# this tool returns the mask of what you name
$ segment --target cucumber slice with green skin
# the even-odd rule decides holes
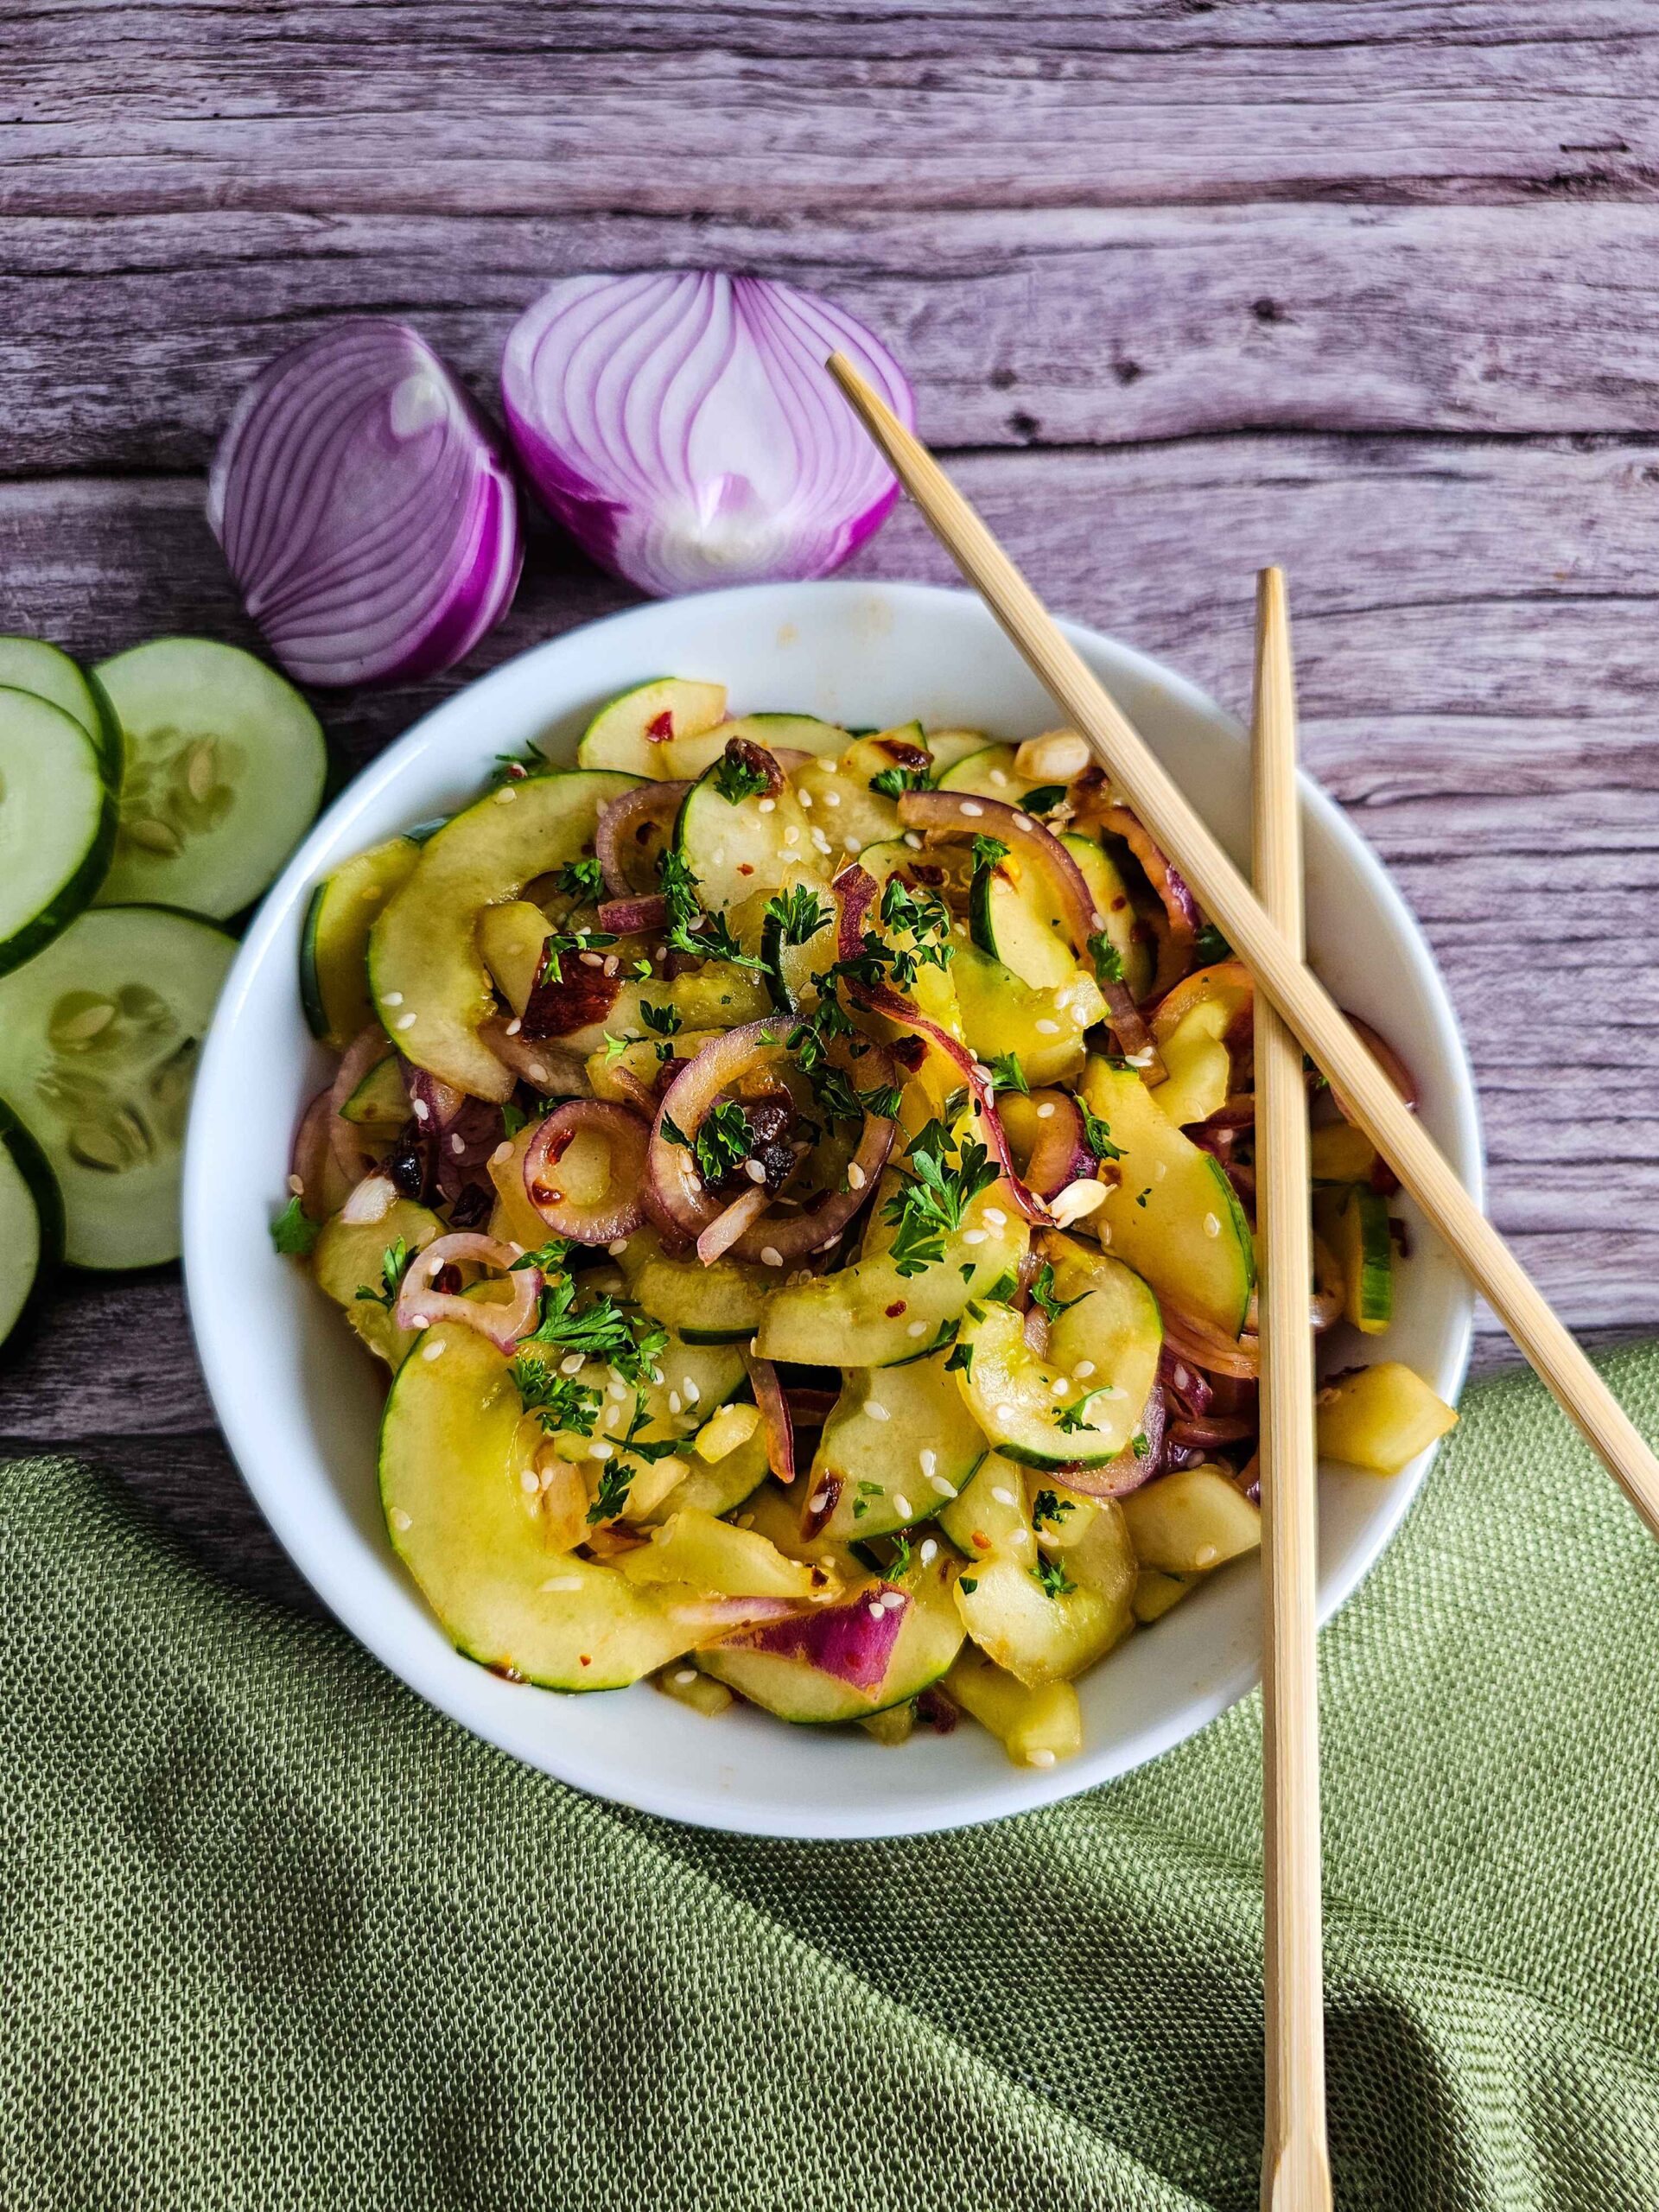
[[[802,1014],[814,1010],[820,1001],[817,977],[836,961],[835,909],[817,866],[790,867],[773,893],[753,893],[731,916],[734,932],[746,950],[758,950],[772,1003],[787,1013]],[[786,899],[799,887],[813,893],[817,926],[804,937],[789,933],[778,912],[767,911],[777,899]],[[817,863],[817,850],[809,857]]]
[[[983,1063],[1011,1052],[1016,1055],[1030,1084],[1040,1086],[1077,1073],[1084,1065],[1085,1030],[1105,1016],[1104,1002],[1093,979],[1074,966],[1071,980],[1054,989],[1037,989],[971,944],[957,944],[950,971],[959,1014],[963,1039]]]
[[[125,764],[114,860],[97,903],[103,905],[150,904],[176,907],[215,919],[235,914],[264,892],[296,847],[316,812],[327,773],[327,753],[321,725],[299,691],[264,663],[234,647],[201,639],[170,638],[137,647],[100,664],[94,673],[108,695],[124,734]]]
[[[977,1195],[963,1212],[962,1233],[948,1241],[944,1260],[909,1276],[900,1274],[886,1247],[894,1230],[876,1214],[866,1229],[864,1255],[849,1266],[805,1283],[781,1286],[768,1297],[757,1335],[758,1356],[774,1360],[848,1368],[887,1368],[912,1357],[919,1348],[934,1344],[975,1298],[982,1298],[1003,1275],[1016,1270],[1027,1244],[1027,1232],[1005,1185],[998,1181]],[[969,1243],[969,1235],[982,1236],[983,1242]]]
[[[1079,867],[1096,910],[1105,917],[1105,934],[1123,963],[1124,978],[1133,995],[1142,998],[1151,987],[1156,961],[1150,933],[1141,928],[1121,872],[1096,840],[1066,831],[1059,840]]]
[[[857,861],[876,883],[878,896],[872,900],[864,927],[889,946],[918,954],[917,970],[905,994],[921,1013],[960,1041],[963,1032],[953,977],[955,956],[969,945],[968,931],[959,921],[952,923],[950,933],[951,964],[943,968],[919,957],[924,950],[913,931],[893,926],[882,919],[882,896],[890,878],[896,874],[941,899],[946,896],[951,874],[961,855],[949,848],[928,855],[923,865],[940,876],[931,880],[918,876],[917,864],[923,857],[899,837],[889,837],[865,846]]]
[[[1080,1093],[1090,1109],[1107,1123],[1122,1179],[1088,1220],[1101,1243],[1147,1281],[1158,1295],[1235,1338],[1242,1332],[1255,1278],[1253,1234],[1222,1165],[1171,1124],[1136,1073],[1091,1058]]]
[[[1047,1356],[1039,1358],[1025,1340],[1022,1316],[1004,1304],[969,1306],[958,1340],[969,1364],[954,1371],[964,1403],[993,1448],[1007,1459],[1043,1469],[1106,1465],[1135,1443],[1157,1373],[1164,1332],[1157,1301],[1141,1277],[1103,1255],[1093,1257],[1071,1240],[1053,1236],[1042,1241],[1042,1255],[1054,1262],[1053,1295],[1072,1302],[1052,1321]]]
[[[899,828],[896,798],[875,787],[875,779],[910,766],[919,769],[924,782],[931,768],[920,723],[913,723],[880,733],[856,737],[839,760],[816,759],[803,765],[791,778],[817,829],[835,849],[859,856],[868,846],[899,838]]]
[[[641,1516],[639,1526],[657,1526],[680,1509],[691,1506],[717,1516],[728,1515],[745,1503],[766,1480],[769,1471],[764,1427],[757,1428],[748,1440],[714,1463],[706,1463],[694,1452],[689,1454],[690,1471],[653,1510]]]
[[[0,1346],[9,1338],[39,1281],[62,1256],[64,1217],[58,1186],[47,1157],[16,1116],[0,1100]]]
[[[623,1687],[677,1656],[690,1640],[657,1592],[631,1585],[613,1571],[553,1548],[544,1537],[539,1492],[526,1492],[520,1481],[537,1444],[537,1425],[526,1421],[507,1360],[477,1332],[447,1323],[424,1332],[423,1349],[442,1345],[442,1357],[410,1358],[400,1367],[386,1403],[379,1439],[378,1482],[391,1541],[456,1649],[495,1671],[554,1688],[584,1690]]]
[[[1071,982],[1080,971],[1071,947],[1056,917],[1044,907],[1029,874],[1016,877],[1004,865],[975,869],[969,894],[971,941],[979,950],[1003,965],[1024,982],[1039,989],[1053,989]]]
[[[420,843],[412,836],[398,836],[353,857],[316,886],[309,900],[302,929],[300,963],[301,998],[309,1027],[332,1050],[341,1052],[375,1016],[368,987],[367,951],[370,930],[388,900],[408,879],[419,855]]]
[[[675,773],[662,759],[666,742],[702,735],[719,724],[725,715],[727,690],[721,685],[664,677],[639,686],[613,699],[597,713],[577,743],[577,766],[583,769],[620,771],[633,778],[664,779]]]
[[[498,1010],[496,998],[476,944],[479,918],[486,907],[517,897],[533,878],[590,852],[600,807],[635,785],[632,776],[577,771],[554,772],[505,785],[454,817],[422,848],[415,868],[371,928],[369,948],[370,986],[378,1015],[406,1058],[474,1096],[500,1102],[510,1096],[516,1078],[479,1038],[479,1027]]]
[[[968,1412],[942,1353],[872,1372],[855,1371],[844,1376],[839,1401],[825,1423],[810,1478],[813,1493],[830,1486],[836,1501],[821,1532],[842,1542],[881,1535],[935,1516],[945,1497],[962,1491],[985,1452],[985,1440]]]
[[[1115,1500],[1089,1500],[1056,1487],[1055,1498],[1072,1508],[1062,1526],[1069,1540],[1063,1548],[1039,1544],[1031,1525],[1028,1489],[1018,1469],[992,1454],[944,1525],[968,1557],[956,1586],[956,1602],[968,1636],[994,1662],[1030,1687],[1072,1679],[1108,1653],[1133,1627],[1131,1604],[1137,1568],[1123,1513]]]
[[[657,1230],[648,1225],[632,1233],[618,1261],[630,1299],[651,1316],[677,1332],[689,1344],[747,1343],[760,1323],[766,1286],[766,1270],[724,1256],[707,1267],[694,1255],[683,1259],[666,1253]]]
[[[226,935],[194,917],[136,906],[89,910],[25,966],[0,981],[0,1090],[48,1157],[63,1197],[67,1260],[80,1268],[119,1269],[158,1264],[179,1255],[179,1166],[191,1086],[202,1039],[236,945]]]
[[[402,1330],[394,1324],[390,1306],[384,1301],[385,1261],[400,1240],[411,1258],[444,1231],[438,1216],[413,1202],[400,1198],[374,1224],[349,1224],[337,1216],[323,1225],[310,1257],[314,1276],[325,1294],[341,1308],[349,1325],[368,1349],[397,1371],[416,1340],[420,1332]],[[366,1290],[373,1294],[365,1299],[358,1294]]]
[[[677,816],[672,837],[674,848],[696,880],[704,907],[721,911],[738,906],[759,892],[774,892],[789,878],[813,873],[817,855],[810,838],[808,817],[787,784],[776,795],[750,794],[734,804],[721,792],[711,769],[687,792]],[[816,872],[827,881],[827,868],[820,866]]]
[[[80,724],[92,741],[111,790],[118,791],[123,769],[123,745],[119,725],[104,686],[58,646],[31,637],[0,636],[0,685],[29,692],[59,708]]]
[[[943,1551],[925,1567],[915,1567],[907,1577],[886,1576],[888,1586],[904,1589],[912,1599],[879,1688],[868,1695],[846,1681],[801,1659],[730,1646],[699,1651],[693,1662],[702,1670],[776,1716],[802,1725],[829,1725],[868,1718],[912,1699],[946,1673],[960,1650],[964,1633],[950,1594],[957,1573],[957,1562]],[[873,1581],[857,1587],[845,1601],[848,1607],[865,1605],[880,1585]],[[830,1616],[842,1609],[823,1606],[818,1613]]]
[[[116,805],[93,741],[71,715],[32,693],[0,687],[0,976],[25,963],[58,937],[90,903],[106,874],[116,835]]]
[[[928,732],[924,741],[931,759],[934,781],[938,782],[949,770],[962,760],[986,748],[989,741],[983,732],[963,729]]]
[[[721,756],[729,741],[736,737],[772,751],[780,747],[821,756],[838,757],[851,741],[847,729],[813,718],[783,713],[753,715],[721,722],[702,735],[676,738],[663,747],[661,773],[672,779],[699,777]]]
[[[359,1127],[391,1132],[401,1128],[410,1113],[409,1097],[400,1060],[396,1053],[390,1052],[362,1079],[340,1109],[342,1117]]]
[[[1043,788],[1039,779],[1024,775],[1015,766],[1016,747],[1004,743],[989,743],[957,759],[938,777],[939,788],[989,798],[1011,805],[1020,805],[1028,792]]]
[[[1394,1250],[1387,1199],[1365,1185],[1353,1185],[1344,1195],[1336,1212],[1331,1240],[1344,1281],[1344,1317],[1364,1334],[1379,1334],[1390,1326],[1394,1305]]]

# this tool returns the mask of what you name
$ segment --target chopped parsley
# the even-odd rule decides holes
[[[1075,1433],[1092,1425],[1092,1419],[1087,1409],[1098,1391],[1090,1391],[1073,1404],[1059,1407],[1056,1413],[1057,1426],[1063,1433]]]
[[[857,1485],[858,1497],[852,1509],[854,1519],[862,1518],[869,1510],[869,1502],[872,1497],[878,1497],[883,1495],[883,1486],[878,1483],[861,1480]]]
[[[534,1412],[546,1432],[569,1432],[589,1437],[604,1402],[601,1391],[582,1384],[576,1376],[563,1375],[556,1366],[521,1352],[514,1357],[510,1369],[527,1412]]]
[[[763,911],[763,920],[778,924],[784,945],[798,945],[809,941],[832,921],[832,911],[809,884],[799,883],[772,895]]]
[[[544,1344],[609,1363],[625,1381],[642,1388],[667,1346],[667,1331],[642,1314],[626,1308],[607,1294],[598,1297],[582,1308],[575,1307],[576,1283],[564,1274],[547,1282],[543,1290],[539,1325],[524,1339],[524,1343]]]
[[[530,1117],[515,1103],[510,1100],[504,1103],[501,1109],[505,1136],[509,1140],[515,1138],[527,1124]]]
[[[1006,1090],[1029,1096],[1029,1084],[1017,1054],[1010,1051],[993,1057],[986,1064],[990,1070],[993,1096]]]
[[[912,1140],[902,1173],[905,1187],[888,1200],[883,1216],[898,1230],[888,1255],[901,1276],[912,1276],[944,1260],[944,1239],[960,1231],[966,1209],[974,1198],[996,1180],[1000,1171],[986,1147],[973,1139],[961,1141],[954,1165],[950,1159],[950,1139],[938,1121],[928,1122]]]
[[[1092,957],[1097,979],[1102,982],[1122,982],[1125,977],[1124,963],[1121,954],[1108,935],[1103,931],[1090,936],[1088,940],[1088,949]]]
[[[1205,921],[1199,929],[1194,944],[1194,956],[1199,965],[1210,965],[1233,958],[1233,948],[1222,932],[1213,922]]]
[[[1073,1592],[1077,1586],[1068,1575],[1060,1561],[1051,1557],[1044,1556],[1028,1572],[1051,1601]]]
[[[678,1009],[671,1004],[659,1005],[641,1001],[639,1010],[641,1019],[646,1028],[664,1038],[672,1037],[681,1031],[683,1025],[682,1016]]]
[[[607,1031],[602,1049],[605,1065],[608,1068],[616,1065],[629,1050],[630,1041],[626,1036],[617,1036]]]
[[[973,1344],[969,1342],[958,1337],[945,1363],[945,1371],[960,1371],[965,1375],[971,1375],[973,1351]]]
[[[1033,815],[1049,812],[1064,802],[1067,797],[1068,786],[1062,785],[1046,785],[1034,787],[1025,794],[1020,804],[1022,810]]]
[[[1144,1459],[1149,1455],[1151,1449],[1150,1439],[1145,1433],[1138,1433],[1132,1440],[1131,1447],[1135,1457],[1138,1459]]]
[[[537,984],[562,982],[563,978],[563,957],[569,954],[579,956],[589,952],[597,953],[615,945],[619,938],[613,933],[582,929],[573,932],[555,931],[550,933],[543,948],[543,962],[537,976]]]
[[[306,1256],[312,1253],[322,1224],[312,1220],[304,1211],[299,1197],[294,1194],[270,1227],[274,1249],[284,1255]]]
[[[660,881],[666,910],[667,926],[664,939],[666,948],[701,959],[714,959],[758,969],[764,964],[759,958],[742,952],[724,915],[702,912],[698,880],[679,852],[671,849],[664,852],[660,861]]]
[[[958,1578],[957,1587],[965,1594],[972,1594],[978,1586],[978,1578],[963,1575]]]
[[[980,834],[974,836],[971,845],[971,867],[976,874],[994,870],[1000,862],[1008,856],[1010,849],[1007,843],[993,836]]]
[[[772,778],[767,770],[737,749],[729,747],[711,770],[710,779],[713,786],[729,804],[735,805],[747,798],[770,790]]]
[[[551,1274],[562,1270],[572,1248],[570,1240],[555,1237],[532,1251],[526,1251],[512,1262],[510,1271],[520,1271],[533,1268],[539,1269],[545,1274]]]
[[[1090,1294],[1085,1290],[1071,1300],[1062,1300],[1054,1294],[1054,1271],[1052,1263],[1045,1261],[1039,1268],[1030,1286],[1031,1300],[1051,1323]]]
[[[907,1532],[900,1531],[893,1534],[889,1540],[893,1548],[886,1573],[894,1580],[909,1576],[913,1564],[912,1542]]]
[[[602,1463],[597,1483],[595,1498],[587,1517],[590,1526],[617,1518],[625,1509],[639,1465],[613,1456]],[[627,1433],[619,1442],[618,1450],[634,1463],[653,1464],[677,1450],[681,1440],[671,1437],[646,1442],[639,1433],[653,1417],[642,1395],[637,1395]]]
[[[546,773],[550,765],[545,756],[534,746],[528,745],[518,753],[497,753],[490,780],[492,789],[525,779],[529,775]]]
[[[396,1301],[410,1255],[406,1240],[399,1237],[385,1249],[381,1260],[381,1287],[359,1286],[355,1294],[355,1300],[378,1303],[389,1312]]]
[[[1123,1156],[1121,1149],[1112,1141],[1109,1123],[1104,1119],[1094,1114],[1080,1098],[1077,1102],[1083,1122],[1085,1142],[1097,1160],[1117,1160]]]
[[[604,889],[602,865],[595,856],[582,856],[562,865],[554,874],[554,882],[559,893],[584,903],[594,903],[602,897]]]
[[[1039,1491],[1033,1503],[1031,1518],[1033,1530],[1039,1530],[1046,1525],[1051,1524],[1057,1529],[1060,1528],[1065,1518],[1075,1510],[1076,1500],[1061,1500],[1052,1490],[1044,1489]]]
[[[895,766],[879,772],[869,779],[869,790],[896,801],[906,792],[925,789],[928,779],[928,769]]]

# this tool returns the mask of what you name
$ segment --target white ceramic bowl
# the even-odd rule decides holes
[[[483,1738],[586,1791],[692,1823],[772,1835],[866,1838],[951,1827],[1031,1808],[1119,1776],[1179,1743],[1247,1693],[1258,1678],[1258,1581],[1254,1562],[1233,1566],[1080,1681],[1085,1746],[1079,1758],[1046,1771],[1015,1768],[976,1726],[884,1749],[859,1732],[796,1729],[742,1706],[711,1722],[642,1686],[620,1693],[566,1696],[499,1680],[453,1650],[388,1545],[378,1501],[373,1452],[384,1381],[301,1270],[274,1255],[269,1236],[298,1111],[325,1071],[300,1009],[296,963],[309,889],[350,854],[474,797],[497,755],[535,741],[563,760],[596,704],[664,671],[724,681],[736,711],[797,709],[855,726],[969,726],[1017,738],[1054,725],[1056,711],[976,599],[914,585],[823,582],[746,588],[645,606],[536,648],[447,701],[372,765],[322,818],[267,898],[229,975],[197,1081],[185,1170],[185,1262],[190,1310],[212,1398],[236,1459],[276,1535],[336,1617],[401,1680]],[[1477,1197],[1483,1174],[1471,1076],[1451,1007],[1422,937],[1375,859],[1327,799],[1305,788],[1308,931],[1317,967],[1339,1000],[1382,1028],[1420,1075],[1425,1121]],[[1075,626],[1071,636],[1237,858],[1248,857],[1247,764],[1240,729],[1191,683],[1127,647]],[[1467,1364],[1471,1297],[1433,1240],[1415,1234],[1387,1349],[1455,1400]],[[1426,1471],[1427,1458],[1391,1482],[1330,1469],[1321,1483],[1320,1618],[1344,1602],[1390,1538]]]

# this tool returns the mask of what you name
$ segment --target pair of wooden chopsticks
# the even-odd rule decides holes
[[[1255,797],[1257,896],[968,503],[842,356],[827,366],[935,533],[1255,976],[1257,995],[1258,1195],[1268,1249],[1262,1302],[1267,1793],[1268,2107],[1263,2172],[1263,2205],[1288,2212],[1328,2207],[1320,1993],[1317,1715],[1313,1662],[1313,1450],[1306,1404],[1310,1383],[1306,1143],[1300,1046],[1342,1093],[1345,1106],[1423,1210],[1652,1532],[1659,1535],[1659,1461],[1304,961],[1290,652],[1281,577],[1265,572],[1258,607]]]

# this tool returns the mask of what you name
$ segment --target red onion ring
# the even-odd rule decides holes
[[[690,1634],[694,1647],[724,1639],[742,1628],[764,1625],[790,1618],[804,1609],[797,1600],[781,1598],[710,1596],[664,1602],[663,1609],[677,1628]]]
[[[793,1425],[790,1406],[784,1393],[773,1363],[746,1354],[746,1363],[765,1430],[769,1468],[775,1478],[785,1486],[793,1483],[797,1473]]]
[[[1187,1313],[1166,1299],[1160,1299],[1166,1350],[1197,1369],[1235,1377],[1255,1380],[1260,1374],[1259,1339],[1247,1330],[1236,1339],[1228,1338],[1208,1323]]]
[[[1032,1105],[1053,1104],[1054,1113],[1039,1122],[1037,1138],[1027,1160],[1025,1179],[1031,1189],[1044,1199],[1052,1198],[1077,1179],[1097,1177],[1100,1164],[1086,1141],[1083,1115],[1075,1097],[1054,1089],[1032,1093]]]
[[[1078,959],[1090,963],[1089,938],[1105,927],[1106,917],[1097,912],[1078,864],[1046,826],[1014,806],[972,794],[941,789],[903,792],[897,804],[900,823],[938,838],[961,839],[983,834],[999,839],[1038,874],[1070,935]]]
[[[1172,1447],[1207,1451],[1243,1441],[1257,1434],[1257,1422],[1242,1416],[1214,1416],[1203,1418],[1184,1417],[1171,1422],[1166,1433]]]
[[[628,872],[624,840],[631,841],[642,824],[652,823],[670,833],[681,803],[692,786],[688,780],[666,780],[640,784],[607,803],[599,811],[595,830],[595,849],[607,891],[617,899],[628,899],[641,895],[647,887]]]
[[[1167,1397],[1173,1399],[1183,1418],[1198,1419],[1209,1411],[1216,1395],[1214,1387],[1202,1371],[1182,1358],[1166,1344],[1160,1358],[1159,1378]]]
[[[391,1054],[393,1049],[378,1021],[364,1027],[346,1050],[328,1093],[330,1114],[329,1139],[334,1159],[349,1184],[356,1184],[377,1165],[373,1156],[363,1145],[354,1125],[344,1117],[344,1106],[372,1068]]]
[[[309,1218],[321,1222],[337,1211],[352,1187],[340,1167],[333,1151],[331,1122],[334,1117],[331,1085],[318,1092],[308,1103],[296,1129],[290,1154],[290,1175],[299,1182],[302,1207]]]
[[[510,1352],[534,1320],[543,1285],[542,1272],[532,1267],[512,1271],[518,1253],[514,1246],[479,1233],[461,1232],[442,1236],[415,1256],[405,1272],[393,1310],[395,1325],[404,1331],[422,1330],[438,1321],[456,1322],[486,1337],[505,1352]],[[514,1295],[509,1301],[497,1302],[437,1291],[431,1286],[444,1267],[464,1262],[491,1265],[505,1272]]]
[[[468,1093],[423,1069],[405,1065],[405,1080],[411,1102],[411,1110],[423,1135],[447,1134],[468,1103]]]
[[[576,1099],[560,1104],[539,1123],[524,1155],[524,1183],[530,1205],[556,1235],[588,1245],[605,1245],[633,1234],[645,1218],[642,1192],[649,1130],[644,1121],[618,1103]],[[599,1131],[608,1147],[609,1176],[606,1198],[581,1205],[549,1186],[545,1179],[575,1134],[584,1129]]]
[[[1164,908],[1165,927],[1160,938],[1159,960],[1149,998],[1160,1001],[1185,973],[1200,925],[1198,907],[1188,886],[1137,817],[1128,809],[1091,793],[1084,796],[1077,809],[1077,821],[1091,823],[1123,840],[1132,851]]]

